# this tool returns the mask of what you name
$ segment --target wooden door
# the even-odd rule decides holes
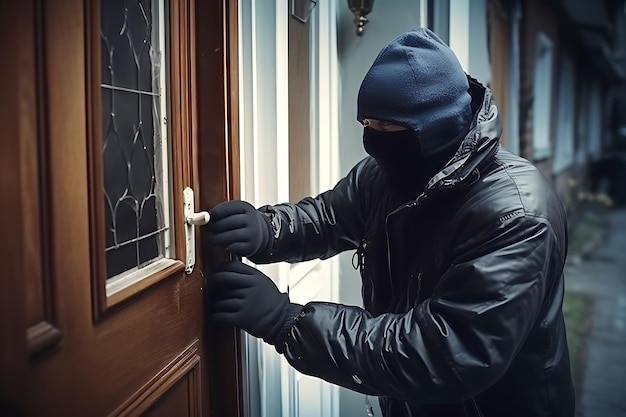
[[[205,280],[213,264],[225,258],[224,254],[206,247],[203,258],[201,232],[185,224],[183,191],[187,186],[195,190],[195,211],[206,210],[221,201],[238,196],[236,136],[236,90],[230,89],[232,76],[236,81],[236,6],[228,3],[185,0],[78,0],[3,2],[0,11],[3,40],[0,52],[2,88],[1,191],[3,238],[1,256],[4,269],[0,281],[1,306],[0,415],[70,416],[146,415],[151,416],[239,416],[242,411],[238,364],[238,334],[232,329],[216,328],[204,318]],[[188,261],[186,228],[196,240],[196,254]]]

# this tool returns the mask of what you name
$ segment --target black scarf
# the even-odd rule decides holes
[[[439,151],[434,155],[425,158],[422,154],[422,150],[416,133],[410,130],[406,130],[391,132],[383,132],[368,127],[364,128],[363,141],[365,151],[375,159],[383,173],[391,194],[398,203],[404,203],[415,199],[424,189],[429,180],[440,170],[445,166],[455,153],[459,145],[458,141],[451,141],[450,145]]]

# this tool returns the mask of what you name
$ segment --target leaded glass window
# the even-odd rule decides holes
[[[101,73],[104,204],[106,237],[106,262],[107,278],[138,270],[163,257],[168,257],[170,252],[168,162],[166,118],[167,114],[167,94],[165,70],[165,7],[163,0],[101,0]]]

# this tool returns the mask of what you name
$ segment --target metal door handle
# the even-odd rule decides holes
[[[183,191],[184,214],[185,222],[185,235],[186,255],[185,270],[187,274],[191,274],[195,265],[196,256],[195,249],[195,230],[194,226],[199,226],[206,225],[210,219],[209,213],[205,211],[195,212],[194,207],[194,192],[190,187],[186,187]]]
[[[191,216],[187,217],[186,222],[187,220],[187,224],[191,225],[200,226],[205,225],[209,222],[210,218],[210,216],[208,212],[204,211],[200,212],[194,213]]]

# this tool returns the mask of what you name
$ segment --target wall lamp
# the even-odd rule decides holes
[[[354,21],[355,26],[356,24],[356,33],[358,36],[362,36],[364,31],[364,27],[368,20],[366,16],[371,12],[373,5],[373,0],[348,0],[348,4],[350,9],[355,16]]]

